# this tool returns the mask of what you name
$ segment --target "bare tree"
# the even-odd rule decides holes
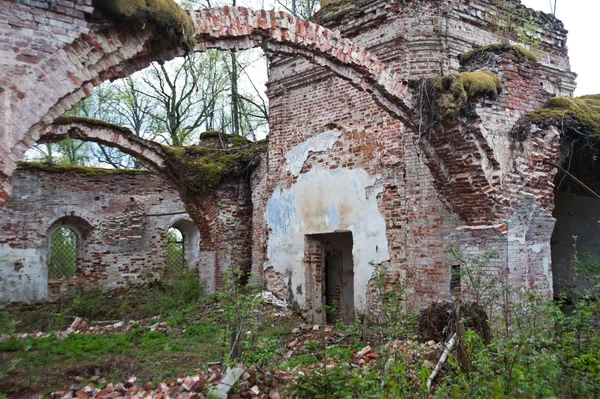
[[[221,56],[216,52],[210,51],[206,53],[190,55],[184,62],[177,60],[169,65],[161,64],[153,64],[142,78],[145,84],[145,89],[137,91],[142,95],[152,99],[156,102],[156,108],[149,113],[155,121],[159,136],[170,145],[179,146],[192,143],[195,137],[194,132],[209,125],[220,96],[227,89],[226,78],[219,63]]]

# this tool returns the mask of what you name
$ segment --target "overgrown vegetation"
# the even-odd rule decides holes
[[[600,94],[595,95],[588,95],[574,98],[564,97],[555,97],[550,99],[544,108],[527,114],[519,123],[520,127],[527,124],[535,124],[543,126],[553,125],[568,129],[574,129],[580,133],[589,135],[593,137],[600,138]]]
[[[419,106],[421,111],[422,123],[430,127],[439,122],[447,122],[455,120],[458,116],[465,112],[470,99],[479,96],[494,98],[499,94],[502,89],[502,84],[497,76],[487,71],[478,71],[474,72],[466,72],[435,77],[422,82],[419,92]]]
[[[14,397],[28,392],[46,392],[68,385],[73,375],[87,375],[85,370],[97,368],[114,381],[136,375],[139,380],[156,382],[188,373],[209,362],[255,366],[272,376],[286,370],[294,378],[278,377],[281,397],[314,398],[521,398],[545,397],[591,398],[600,396],[600,304],[588,294],[571,309],[561,309],[563,303],[551,301],[530,292],[512,289],[498,271],[503,265],[493,251],[470,257],[453,246],[448,248],[453,266],[460,265],[461,293],[494,312],[490,320],[493,335],[489,341],[476,329],[466,328],[460,335],[460,341],[429,390],[427,382],[440,353],[415,341],[417,327],[414,317],[407,317],[402,309],[407,297],[406,280],[392,274],[386,267],[375,266],[372,283],[382,313],[367,325],[361,316],[351,325],[338,324],[326,332],[324,327],[300,326],[303,321],[296,317],[276,315],[278,311],[262,305],[258,287],[238,285],[239,271],[226,272],[224,288],[215,294],[198,300],[201,290],[196,274],[183,275],[176,279],[158,281],[142,289],[106,292],[93,290],[66,295],[58,304],[0,314],[0,327],[4,334],[23,330],[24,325],[46,331],[61,330],[77,315],[93,323],[97,320],[138,320],[125,331],[106,335],[74,334],[62,339],[56,336],[18,338],[14,336],[0,341],[0,360],[4,366],[0,373],[0,391],[8,389]],[[588,275],[591,286],[597,288],[600,282],[597,272],[600,268],[596,261],[578,254],[579,271]],[[371,362],[361,365],[356,356],[367,344],[373,348]],[[48,316],[62,315],[62,323],[35,325],[34,321]],[[289,341],[298,339],[297,329],[309,339],[297,347]],[[462,319],[450,322],[469,326],[469,312],[460,312]],[[150,325],[163,322],[166,330],[152,331]]]
[[[164,29],[169,33],[173,33],[184,37],[187,49],[191,49],[196,41],[194,37],[195,31],[193,21],[181,7],[174,0],[95,0],[93,3],[95,7],[107,13],[120,22],[133,22],[140,26],[144,26],[147,23],[153,23]]]
[[[59,165],[55,164],[51,165],[39,162],[20,162],[18,168],[23,170],[42,171],[52,173],[75,173],[81,176],[92,177],[110,175],[140,175],[153,173],[149,171],[137,169],[110,169],[90,167],[84,166],[63,164]]]
[[[202,192],[208,188],[215,188],[222,180],[232,176],[241,176],[250,170],[260,159],[260,154],[265,148],[264,143],[249,143],[245,138],[238,136],[232,136],[230,144],[226,144],[225,148],[205,148],[200,146],[174,147],[163,146],[169,158],[168,163],[172,170],[183,178],[187,188],[195,192]]]

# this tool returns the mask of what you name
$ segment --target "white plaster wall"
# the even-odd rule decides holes
[[[12,248],[7,244],[0,244],[0,303],[11,302],[19,302],[32,303],[45,301],[48,295],[47,276],[47,269],[45,265],[44,252],[41,248]]]
[[[351,169],[341,168],[330,170],[315,167],[305,174],[301,174],[296,182],[289,188],[277,188],[267,203],[266,216],[270,232],[268,243],[266,268],[272,267],[275,271],[282,274],[294,294],[294,298],[288,298],[302,308],[305,304],[306,292],[304,263],[305,235],[328,233],[339,231],[349,231],[353,233],[354,283],[354,304],[359,309],[366,307],[366,288],[372,274],[372,268],[368,262],[380,263],[389,260],[389,255],[385,221],[378,208],[377,195],[384,191],[376,176],[372,176],[362,169]]]

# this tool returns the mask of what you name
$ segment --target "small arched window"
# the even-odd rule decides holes
[[[73,229],[66,227],[60,227],[52,231],[50,238],[49,275],[49,279],[54,279],[66,277],[74,277],[77,269],[77,254],[78,238],[77,234]]]
[[[183,272],[185,265],[185,240],[184,233],[179,229],[175,227],[170,227],[167,232],[167,272],[172,274]]]

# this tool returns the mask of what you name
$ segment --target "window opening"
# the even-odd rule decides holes
[[[461,269],[460,265],[453,265],[452,264],[451,269],[450,291],[452,295],[457,296],[461,294]]]
[[[49,278],[53,279],[65,277],[71,277],[75,276],[77,264],[77,234],[71,229],[66,227],[62,227],[55,230],[51,233],[50,244]]]
[[[184,237],[182,231],[174,227],[170,227],[167,232],[167,273],[179,273],[183,271],[185,258]]]

